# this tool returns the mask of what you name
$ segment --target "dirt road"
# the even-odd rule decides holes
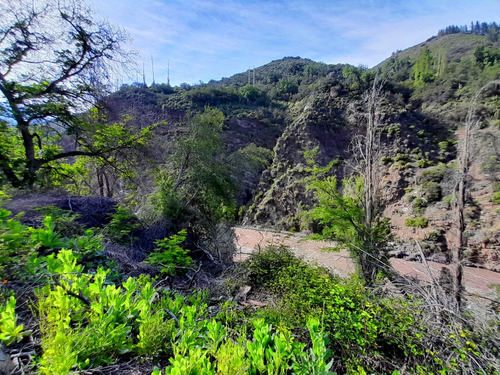
[[[270,245],[285,245],[292,249],[296,255],[330,269],[333,273],[343,277],[355,271],[355,266],[347,251],[333,252],[324,251],[324,249],[334,246],[333,242],[307,240],[304,235],[269,231],[250,228],[235,227],[238,251],[236,259],[241,260],[246,259],[252,252]],[[486,296],[491,296],[493,292],[489,286],[493,284],[500,284],[500,273],[478,268],[464,267],[464,283],[468,292]],[[430,281],[431,277],[422,263],[393,258],[390,263],[401,275],[413,277],[426,281]],[[441,268],[449,266],[434,262],[427,262],[434,278],[438,278]]]

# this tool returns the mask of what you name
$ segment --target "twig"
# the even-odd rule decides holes
[[[202,265],[202,263],[201,262],[198,268],[195,272],[190,279],[187,289],[190,289],[191,288],[197,274],[201,271]]]
[[[83,295],[81,291],[79,295],[69,290],[65,289],[66,294],[67,294],[70,296],[74,297],[78,299],[88,306],[91,306],[91,304],[89,300],[84,296]]]
[[[178,328],[179,326],[179,321],[178,319],[173,312],[168,309],[165,309],[165,310],[169,315],[175,322],[177,326]]]

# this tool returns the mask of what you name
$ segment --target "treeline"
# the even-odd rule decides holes
[[[485,22],[479,23],[479,21],[471,22],[470,27],[467,25],[458,26],[456,25],[451,25],[445,28],[438,31],[438,36],[453,34],[467,34],[486,35],[494,42],[498,41],[500,32],[500,28],[496,22],[489,23]]]

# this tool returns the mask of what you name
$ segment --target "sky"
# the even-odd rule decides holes
[[[129,34],[131,41],[126,47],[138,53],[138,68],[122,78],[124,84],[138,80],[142,82],[143,65],[147,84],[151,83],[153,78],[151,57],[154,62],[155,83],[166,83],[169,70],[171,85],[192,84],[227,77],[287,56],[298,56],[330,64],[347,63],[372,67],[387,58],[394,52],[408,48],[437,34],[438,30],[450,25],[470,25],[471,21],[488,22],[500,22],[500,0],[279,0],[88,0],[98,16],[122,28]]]

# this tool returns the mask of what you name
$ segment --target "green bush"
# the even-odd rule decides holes
[[[17,318],[15,312],[16,299],[13,295],[4,306],[0,305],[0,343],[1,343],[7,346],[11,344],[19,342],[25,337],[30,335],[32,331],[23,331],[24,325],[17,325]]]
[[[173,276],[177,274],[185,274],[188,268],[192,262],[192,258],[187,255],[189,251],[179,246],[181,244],[186,240],[187,231],[184,229],[177,234],[155,242],[157,246],[144,262],[160,268],[160,272],[164,275]]]
[[[500,183],[495,183],[493,186],[493,191],[492,202],[495,204],[500,204]]]
[[[140,224],[136,216],[129,210],[120,206],[118,206],[117,210],[112,216],[111,222],[109,224],[106,229],[106,233],[108,237],[117,243],[124,245],[129,245],[135,239],[134,232],[138,227],[139,229]]]
[[[57,283],[47,285],[37,291],[39,321],[42,338],[43,353],[40,360],[40,371],[45,374],[66,374],[74,367],[84,369],[112,363],[121,355],[128,352],[153,355],[159,352],[167,352],[170,339],[174,333],[174,326],[169,317],[165,317],[165,308],[177,311],[173,307],[178,304],[174,301],[160,300],[150,280],[130,278],[120,286],[105,283],[109,271],[99,268],[95,274],[82,273],[83,267],[77,264],[78,258],[69,250],[61,250],[57,256],[53,254],[47,257],[48,272],[56,277]]]
[[[417,197],[412,200],[412,205],[413,209],[417,212],[422,212],[427,206],[427,202],[423,199],[421,197]]]
[[[300,264],[300,263],[295,257],[289,248],[282,246],[272,246],[263,251],[255,252],[250,259],[247,266],[250,273],[249,280],[252,286],[258,287],[259,286],[266,285],[268,281],[272,279],[276,273],[284,267],[289,266],[294,266]]]
[[[77,214],[73,214],[72,211],[62,209],[58,207],[52,206],[47,206],[38,208],[34,209],[34,211],[42,213],[45,216],[51,216],[54,226],[54,230],[58,233],[66,237],[72,237],[77,236],[83,234],[84,230],[83,226],[76,221],[81,215]]]
[[[431,182],[426,182],[422,184],[421,189],[422,193],[422,197],[429,203],[435,202],[440,200],[442,196],[442,190],[440,185],[436,182],[430,181]]]
[[[419,182],[422,183],[429,182],[433,182],[438,183],[442,181],[445,175],[449,170],[449,167],[445,164],[441,163],[431,168],[429,168],[423,171],[419,179]]]
[[[500,204],[500,192],[494,192],[492,198],[492,202],[495,204]]]
[[[389,165],[393,164],[394,160],[392,157],[382,157],[381,162],[385,165]]]
[[[457,142],[454,140],[449,139],[438,143],[439,149],[439,154],[442,156],[446,156],[453,152],[453,148],[456,144]]]
[[[405,226],[410,227],[424,228],[428,226],[429,222],[429,221],[427,218],[423,217],[416,217],[414,218],[406,218],[405,221]]]
[[[263,281],[265,287],[279,298],[277,307],[261,311],[259,314],[277,326],[293,329],[301,325],[311,316],[320,316],[330,340],[329,347],[333,349],[336,357],[342,360],[333,367],[335,371],[349,372],[349,363],[356,363],[362,368],[371,369],[374,373],[379,365],[374,365],[370,356],[376,353],[380,367],[383,368],[383,358],[389,362],[397,361],[398,351],[404,351],[408,357],[417,357],[423,355],[424,349],[416,315],[405,301],[387,301],[370,297],[358,279],[340,280],[334,277],[325,269],[309,265],[301,260],[291,258],[292,254],[284,248],[272,247],[252,256],[248,262],[251,272],[250,279]],[[257,275],[251,274],[258,271]]]
[[[430,166],[434,163],[430,160],[425,158],[420,158],[422,159],[417,160],[417,167],[421,168],[425,168]]]

